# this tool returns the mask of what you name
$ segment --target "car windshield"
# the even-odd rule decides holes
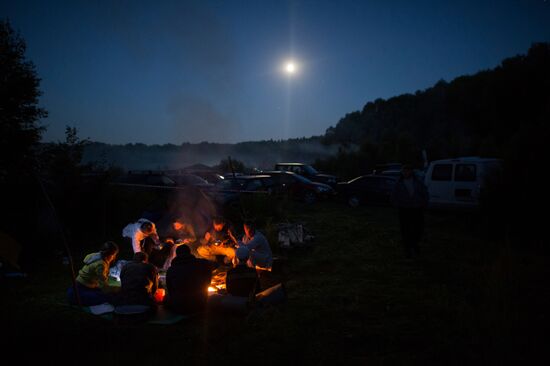
[[[302,176],[297,174],[293,174],[293,175],[295,178],[297,180],[303,183],[310,184],[312,184],[312,181]]]
[[[193,185],[201,185],[208,184],[205,180],[197,176],[193,175],[187,175],[185,176],[181,176],[180,178],[180,182],[184,184]]]
[[[349,181],[347,182],[349,183],[353,183],[361,180],[366,177],[360,176],[358,177],[357,177]]]
[[[240,189],[245,181],[233,179],[226,179],[222,181],[221,181],[216,184],[216,187],[221,190],[229,190]]]
[[[304,165],[303,167],[307,174],[310,175],[315,175],[319,174],[318,171],[311,166],[309,165]]]

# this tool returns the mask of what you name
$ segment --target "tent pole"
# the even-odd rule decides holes
[[[49,196],[42,182],[38,176],[35,176],[40,186],[46,200],[58,224],[58,228],[62,239],[63,244],[69,260],[70,271],[71,275],[72,284],[77,303],[79,307],[82,307],[80,296],[77,285],[75,272],[74,269],[74,263],[72,255],[64,232],[58,215],[54,205]]]

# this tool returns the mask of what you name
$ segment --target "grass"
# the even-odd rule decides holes
[[[485,239],[475,217],[467,214],[428,213],[422,255],[416,260],[405,259],[400,246],[397,217],[393,209],[382,207],[348,208],[334,202],[308,206],[296,203],[289,206],[288,220],[302,222],[315,236],[315,243],[310,249],[297,249],[287,253],[282,277],[288,290],[288,302],[282,306],[252,312],[246,317],[211,314],[172,326],[147,325],[117,328],[111,323],[68,307],[64,302],[64,292],[70,281],[67,268],[60,263],[46,263],[33,269],[28,278],[2,282],[2,323],[10,336],[6,346],[33,343],[44,344],[52,352],[76,351],[86,355],[86,360],[112,364],[123,361],[144,364],[181,361],[196,364],[233,363],[278,364],[373,364],[377,365],[511,363],[539,356],[548,322],[544,313],[550,303],[545,279],[549,278],[546,257]]]

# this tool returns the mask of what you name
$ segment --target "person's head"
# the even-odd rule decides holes
[[[243,227],[245,234],[248,237],[252,237],[254,234],[256,230],[256,226],[253,220],[248,220],[244,222]]]
[[[148,261],[148,257],[147,253],[142,252],[138,252],[134,254],[133,260],[136,262],[140,262],[147,263]]]
[[[185,225],[182,219],[177,219],[173,221],[172,224],[173,229],[177,231],[178,230],[182,230]]]
[[[406,164],[402,166],[401,173],[403,177],[403,178],[407,179],[412,178],[414,173],[412,165],[408,164]]]
[[[239,246],[241,247],[237,248],[235,255],[238,260],[238,263],[246,263],[247,259],[248,261],[249,255],[250,253],[248,248],[244,246]]]
[[[109,263],[111,263],[116,257],[118,253],[119,249],[117,244],[111,241],[108,241],[103,244],[100,250],[100,252],[102,259]]]
[[[213,224],[214,230],[218,231],[222,231],[226,223],[225,219],[223,217],[217,216],[213,218]]]
[[[187,257],[191,256],[191,252],[189,246],[185,245],[180,245],[176,250],[176,257]]]
[[[152,234],[154,230],[153,228],[153,224],[150,222],[143,222],[140,227],[140,229],[144,234],[148,235]]]

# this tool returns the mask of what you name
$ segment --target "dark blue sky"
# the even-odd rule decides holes
[[[27,57],[35,63],[42,81],[42,104],[49,112],[45,141],[62,140],[65,125],[77,126],[81,136],[108,143],[142,142],[152,144],[210,141],[225,142],[320,135],[347,113],[362,108],[367,101],[425,89],[441,79],[449,81],[458,76],[494,67],[504,58],[526,52],[533,42],[550,41],[550,2],[542,0],[492,1],[269,1],[265,0],[247,1],[28,1],[0,1],[0,16],[7,17],[27,42]],[[294,58],[299,66],[298,72],[290,78],[281,71],[287,58]]]

